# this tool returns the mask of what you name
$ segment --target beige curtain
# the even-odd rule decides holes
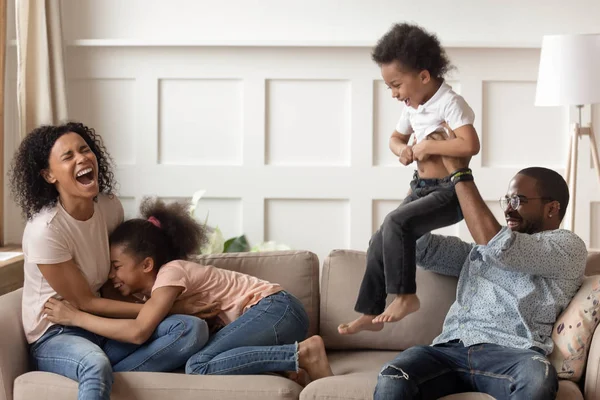
[[[67,119],[67,107],[60,6],[60,0],[16,0],[16,19],[17,41],[18,73],[17,81],[18,95],[19,129],[22,138],[34,128],[42,124],[56,124]]]

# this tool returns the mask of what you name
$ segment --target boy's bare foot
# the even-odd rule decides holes
[[[343,335],[350,334],[354,334],[364,330],[377,331],[382,330],[384,326],[383,323],[373,323],[375,317],[377,316],[371,315],[363,315],[355,320],[347,324],[342,324],[338,326],[338,332]]]
[[[382,323],[395,322],[400,320],[409,314],[417,311],[420,307],[420,302],[416,294],[404,294],[402,295],[397,295],[391,304],[386,308],[384,312],[372,320],[373,323]]]
[[[299,343],[298,348],[298,358],[299,368],[304,369],[312,381],[333,375],[326,353],[324,344],[322,339],[319,335],[315,335]]]

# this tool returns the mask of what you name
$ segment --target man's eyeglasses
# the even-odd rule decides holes
[[[535,200],[539,199],[545,201],[552,201],[553,199],[549,197],[543,197],[529,198],[525,196],[521,195],[513,195],[509,197],[505,196],[499,200],[502,210],[506,210],[508,205],[514,210],[518,209],[521,204],[526,204],[530,200]]]

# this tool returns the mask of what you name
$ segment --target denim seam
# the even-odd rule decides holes
[[[235,332],[243,327],[248,323],[251,321],[248,321],[235,327],[229,331],[226,335],[222,335],[218,337],[218,341],[220,341],[225,338],[226,338],[231,334]],[[270,309],[273,304],[273,300],[268,297],[262,299],[259,303],[264,301],[268,299],[269,303],[265,309],[261,311],[261,313],[254,318],[253,319],[253,320],[260,317],[264,314]],[[214,343],[209,341],[207,345]]]
[[[275,338],[275,342],[278,346],[280,343],[279,336],[277,330],[277,328],[281,321],[283,321],[290,310],[290,309],[289,305],[286,305],[286,307],[280,318],[274,323],[272,327]]]
[[[472,375],[479,375],[494,378],[507,380],[511,382],[511,383],[515,383],[515,382],[514,378],[508,375],[500,374],[484,371],[472,369],[464,369],[460,368],[462,369],[456,369],[456,371],[461,372],[463,372]]]
[[[219,340],[215,341],[209,340],[205,347],[195,354],[193,357],[197,356],[200,360],[194,363],[196,365],[195,370],[201,367],[206,365],[217,356],[221,353],[213,354],[203,352],[206,348],[214,343],[217,343],[225,339],[230,335],[251,321],[247,321],[247,322],[236,327],[230,331],[226,335],[218,336],[214,336]],[[267,299],[269,299],[269,303],[265,310],[264,310],[258,315],[254,319],[261,317],[265,313],[269,310],[273,303],[269,297],[264,298],[260,301],[262,302]],[[202,360],[206,357],[206,361]],[[189,362],[189,359],[186,364],[186,366]]]
[[[139,363],[135,367],[130,369],[129,371],[135,371],[143,365],[149,360],[159,354],[160,354],[169,349],[179,341],[184,334],[188,329],[188,327],[185,320],[179,320],[179,323],[183,324],[183,328],[172,342],[164,347],[149,355]]]
[[[208,373],[205,375],[213,375],[217,374],[221,375],[225,375],[234,371],[247,368],[248,367],[253,365],[267,362],[270,363],[289,363],[294,361],[288,360],[259,360],[255,361],[247,362],[242,365],[240,365],[226,369],[222,369],[215,373]],[[217,362],[225,361],[225,359],[223,360],[218,360]]]

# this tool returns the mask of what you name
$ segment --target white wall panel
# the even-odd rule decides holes
[[[267,164],[274,165],[348,165],[350,145],[350,89],[348,81],[313,80],[268,80],[267,85]]]
[[[483,148],[483,165],[491,167],[523,167],[535,165],[550,167],[562,167],[566,161],[566,149],[567,140],[565,115],[559,108],[534,106],[536,82],[497,82],[485,82],[483,88],[483,102],[484,108],[482,118],[484,122],[483,137],[485,144]]]
[[[159,114],[159,161],[163,164],[191,165],[195,164],[214,165],[241,165],[244,130],[242,122],[242,107],[243,85],[240,80],[216,79],[160,79]]]
[[[117,165],[132,165],[136,164],[135,151],[135,138],[137,128],[135,124],[135,99],[134,95],[135,85],[135,79],[74,79],[68,81],[68,107],[70,119],[83,122],[87,126],[92,127],[99,133],[114,160]]]
[[[195,210],[194,216],[202,223],[206,222],[210,227],[218,227],[221,231],[226,239],[243,234],[242,221],[243,217],[242,210],[242,201],[238,198],[202,198]]]
[[[332,249],[338,249],[349,248],[350,215],[348,201],[339,199],[318,200],[304,199],[267,199],[265,203],[265,240],[271,240],[288,245],[296,249],[309,249],[317,254],[321,263]]]
[[[120,196],[119,195],[119,199],[123,207],[124,215],[124,219],[126,220],[140,217],[139,212],[139,208],[135,198],[134,197]]]

